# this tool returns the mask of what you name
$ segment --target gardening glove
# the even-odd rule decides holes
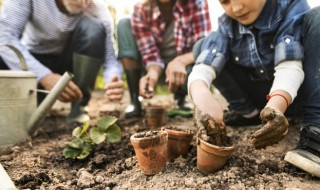
[[[207,142],[220,146],[222,145],[222,136],[225,135],[226,135],[226,130],[225,125],[220,124],[216,122],[215,121],[209,114],[202,114],[200,110],[196,107],[194,116],[194,120],[195,124],[198,129],[198,137]]]
[[[269,145],[272,145],[278,142],[287,135],[288,131],[288,128],[289,124],[286,118],[281,112],[268,107],[266,107],[261,111],[260,115],[260,119],[261,119],[264,126],[253,134],[251,137],[252,140],[251,140],[256,149],[263,148]]]

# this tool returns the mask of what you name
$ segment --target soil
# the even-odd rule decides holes
[[[249,142],[249,137],[259,126],[236,128],[227,128],[227,135],[235,140],[236,149],[224,168],[216,173],[205,176],[198,172],[196,165],[196,147],[194,138],[188,154],[186,158],[179,157],[173,162],[168,162],[165,171],[153,176],[146,176],[141,173],[130,140],[132,134],[148,130],[142,120],[124,120],[120,114],[119,124],[123,132],[122,141],[115,143],[103,143],[96,147],[94,153],[84,160],[65,159],[62,153],[63,149],[72,138],[71,133],[75,126],[65,124],[65,117],[69,111],[71,105],[58,102],[39,128],[37,135],[30,140],[19,144],[7,147],[0,147],[0,161],[15,184],[20,189],[47,189],[51,190],[76,189],[96,190],[107,189],[215,189],[291,189],[320,189],[320,179],[312,176],[297,168],[286,163],[283,159],[287,151],[294,148],[299,138],[299,124],[291,125],[288,136],[276,145],[257,151]],[[128,93],[121,105],[109,102],[104,97],[102,91],[95,91],[89,105],[89,113],[92,118],[93,125],[102,110],[104,113],[115,110],[123,110],[128,103]],[[176,117],[167,119],[167,125],[178,125],[196,131],[194,124],[191,118]],[[173,96],[161,95],[154,98],[151,102],[167,106],[168,109],[174,105]],[[216,96],[226,105],[223,99],[218,93]]]
[[[230,138],[227,136],[226,131],[226,127],[219,124],[215,122],[213,118],[208,114],[203,114],[198,110],[196,110],[196,114],[194,118],[195,124],[197,128],[198,137],[203,140],[213,145],[216,145],[222,147],[229,147],[233,144]]]

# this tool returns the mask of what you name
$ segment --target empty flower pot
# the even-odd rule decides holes
[[[157,128],[162,126],[165,122],[167,113],[165,108],[160,106],[149,106],[145,108],[145,122],[146,126],[150,127],[151,128]]]
[[[171,129],[166,129],[168,133],[168,160],[171,161],[172,161],[180,156],[186,157],[189,150],[190,144],[192,140],[193,136],[193,133],[185,132],[187,131],[182,131]]]
[[[212,173],[213,173],[223,168],[226,163],[228,159],[234,151],[236,149],[232,146],[228,147],[221,147],[214,145],[211,144],[202,140],[202,139],[198,138],[197,141],[197,167],[200,172],[206,175]]]
[[[132,145],[133,145],[138,162],[142,173],[146,175],[153,175],[158,173],[164,170],[166,165],[167,157],[167,151],[168,133],[164,129],[159,131],[151,131],[138,133],[131,136],[130,140]]]

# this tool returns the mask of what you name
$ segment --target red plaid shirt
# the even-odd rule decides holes
[[[156,1],[152,1],[152,4],[144,3],[138,3],[134,6],[134,10],[131,22],[134,35],[143,61],[147,66],[150,64],[156,64],[164,68],[165,65],[160,56],[159,46],[163,40],[163,35],[166,28],[166,22],[162,17]],[[206,0],[177,0],[173,9],[174,21],[174,35],[177,55],[185,54],[192,51],[192,47],[196,41],[208,35],[211,30],[208,5]]]

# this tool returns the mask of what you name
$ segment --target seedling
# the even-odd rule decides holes
[[[90,121],[85,122],[82,126],[75,128],[72,133],[74,139],[68,143],[67,147],[63,149],[63,154],[66,158],[79,159],[83,159],[87,157],[92,151],[94,146],[103,142],[106,141],[113,143],[121,140],[121,131],[120,127],[116,124],[117,118],[113,116],[100,117],[97,122],[97,126],[92,127],[88,133],[90,126]]]

